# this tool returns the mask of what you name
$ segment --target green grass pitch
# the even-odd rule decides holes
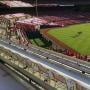
[[[55,28],[48,31],[49,34],[53,36],[57,39],[63,42],[70,47],[84,55],[90,55],[90,23],[84,23],[86,24],[82,24],[72,25],[67,27],[59,28]]]

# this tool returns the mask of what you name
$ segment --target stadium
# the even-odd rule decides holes
[[[61,52],[67,55],[71,56],[75,56],[77,58],[86,60],[89,56],[90,54],[89,34],[88,35],[90,27],[89,25],[90,19],[90,14],[88,10],[89,10],[89,1],[80,0],[76,1],[72,0],[68,1],[67,0],[61,1],[57,0],[45,1],[45,2],[41,0],[42,1],[38,1],[39,6],[38,7],[38,17],[45,20],[50,24],[48,25],[44,25],[40,27],[45,30],[40,30],[40,34],[48,41],[49,41],[49,45],[48,43],[49,48],[52,49],[57,50],[55,51]],[[41,44],[41,46],[44,46],[41,41],[37,39],[36,42],[42,43]],[[51,3],[52,6],[48,6],[50,5],[47,3]],[[84,45],[84,41],[85,39],[86,43]],[[43,4],[47,6],[43,7]],[[84,34],[84,32],[86,33],[88,34]],[[55,28],[55,29],[52,28],[56,27]],[[56,6],[53,5],[55,4]],[[33,43],[35,44],[34,41]],[[43,11],[44,9],[44,13]],[[50,46],[51,44],[51,48]],[[47,9],[49,10],[46,10]],[[57,27],[59,28],[56,28]]]
[[[26,82],[29,84],[35,85],[36,89],[32,89],[30,86],[30,90],[88,90],[90,89],[90,0],[1,0],[0,3],[0,63],[4,65],[7,68],[13,72],[19,76]],[[21,79],[19,81],[23,82]]]
[[[27,10],[22,9],[24,10],[22,11],[28,14],[26,18],[18,21],[16,19],[14,24],[15,24],[13,28],[16,29],[17,33],[22,33],[21,37],[19,34],[20,43],[25,44],[31,43],[31,44],[56,51],[70,56],[88,61],[89,61],[90,49],[89,37],[90,21],[90,15],[89,8],[90,10],[89,4],[90,6],[90,1],[88,0],[87,1],[83,0],[49,0],[51,1],[47,0],[43,1],[44,0],[26,0],[25,2],[30,4],[31,9],[27,8]],[[9,11],[9,13],[14,13],[20,8],[12,7],[11,8],[7,8],[7,11]],[[4,6],[2,3],[2,7],[7,7],[8,7],[4,2]],[[19,12],[20,12],[22,13],[23,12],[19,10]],[[28,17],[29,15],[29,19]],[[84,42],[85,40],[85,44]],[[31,17],[33,18],[30,18]]]

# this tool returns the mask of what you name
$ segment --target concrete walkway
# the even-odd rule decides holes
[[[0,90],[27,90],[24,86],[17,81],[11,76],[0,66]]]

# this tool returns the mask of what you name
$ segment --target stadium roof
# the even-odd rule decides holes
[[[1,3],[7,6],[12,7],[32,7],[34,6],[29,3],[27,3],[20,1],[15,1],[17,0],[13,1],[8,0],[6,1],[0,1],[0,3]]]
[[[42,5],[47,4],[51,4],[64,5],[69,5],[67,6],[72,5],[85,5],[90,4],[90,0],[37,0],[38,6],[39,4]],[[36,4],[36,0],[23,0],[21,1],[32,3],[34,6]]]

